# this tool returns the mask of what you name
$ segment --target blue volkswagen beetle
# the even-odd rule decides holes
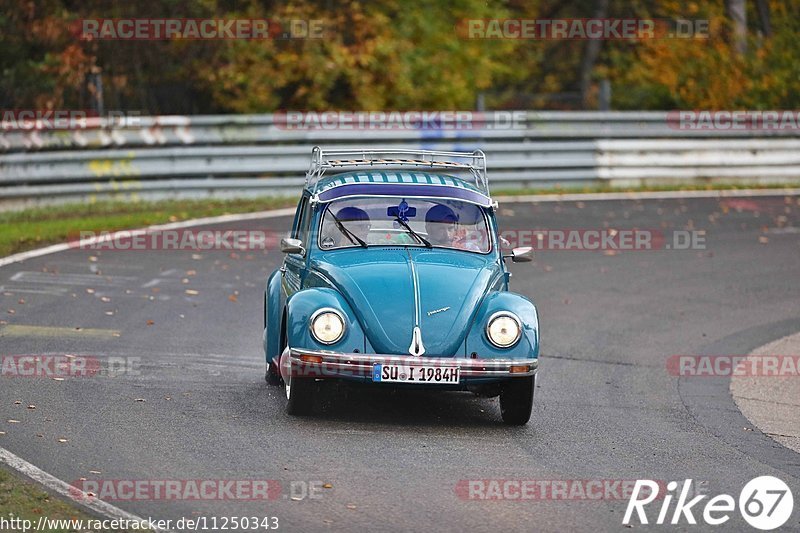
[[[266,285],[263,341],[267,364],[267,382],[285,387],[288,414],[301,415],[311,412],[319,381],[339,379],[369,383],[376,387],[425,387],[431,389],[469,391],[487,397],[499,396],[502,418],[507,424],[522,425],[530,419],[538,365],[539,331],[536,307],[528,298],[508,291],[510,275],[503,260],[530,261],[531,248],[517,248],[503,256],[495,213],[497,204],[490,198],[484,153],[442,152],[422,150],[322,150],[316,146],[289,236],[281,240],[284,264],[269,277]]]

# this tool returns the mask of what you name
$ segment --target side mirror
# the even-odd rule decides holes
[[[302,245],[302,241],[298,239],[290,238],[282,238],[280,245],[281,252],[289,254],[304,254],[305,250]]]
[[[530,262],[533,260],[533,247],[519,247],[512,250],[511,254],[502,256],[505,258],[511,258],[513,263]]]

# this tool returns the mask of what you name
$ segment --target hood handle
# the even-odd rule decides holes
[[[422,337],[420,328],[415,325],[412,336],[412,341],[409,350],[410,355],[415,356],[422,356],[425,352],[425,348],[422,341]]]

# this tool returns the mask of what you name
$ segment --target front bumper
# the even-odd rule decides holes
[[[289,366],[288,370],[298,376],[325,378],[346,378],[371,380],[374,364],[417,365],[439,367],[458,367],[462,381],[481,381],[533,376],[538,372],[538,359],[480,359],[444,357],[439,358],[336,352],[331,351],[290,348],[288,360],[282,363]]]

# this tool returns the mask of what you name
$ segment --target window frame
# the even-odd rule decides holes
[[[318,249],[324,252],[329,252],[362,247],[358,245],[350,243],[345,239],[348,244],[331,248],[323,247],[321,241],[323,233],[323,226],[325,222],[325,216],[330,209],[331,205],[348,199],[365,198],[402,198],[393,196],[382,196],[377,195],[373,196],[347,197],[337,199],[324,203],[324,209],[320,209],[319,226],[319,231],[317,232],[316,245]],[[487,251],[478,251],[434,244],[432,249],[440,249],[466,252],[485,256],[491,254],[495,251],[495,241],[492,223],[487,211],[483,206],[457,199],[451,200],[473,205],[481,211],[487,233],[488,247]],[[399,247],[427,248],[424,244],[415,242],[410,244],[395,243],[377,244],[368,243],[368,248]],[[434,197],[403,197],[403,198],[430,201],[442,200],[442,198]]]

